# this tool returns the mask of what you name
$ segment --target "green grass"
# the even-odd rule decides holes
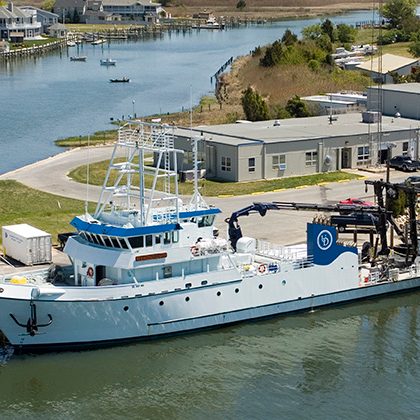
[[[69,223],[75,215],[84,213],[84,202],[46,193],[27,187],[15,181],[0,181],[0,225],[3,226],[23,223],[27,223],[52,234],[53,242],[57,242],[57,233],[70,231],[74,230]],[[90,210],[93,211],[93,204]]]
[[[287,189],[299,187],[305,185],[314,185],[325,182],[335,182],[335,181],[356,179],[361,178],[357,175],[343,172],[332,172],[296,177],[291,177],[279,179],[245,182],[228,182],[213,180],[200,180],[200,192],[206,197],[224,195],[245,195],[257,192],[268,192],[280,189]],[[102,161],[90,165],[89,172],[89,182],[94,185],[102,185],[110,161]],[[80,166],[69,173],[69,177],[77,182],[86,183],[86,166]],[[190,195],[193,191],[193,182],[179,183],[179,192],[183,195]],[[151,186],[152,176],[146,175],[145,180],[147,189]],[[113,173],[108,184],[113,185],[117,173]],[[162,188],[163,179],[160,179],[157,184],[159,189]],[[134,176],[133,182],[138,184],[138,177]]]
[[[379,34],[378,28],[373,30],[373,39],[372,36],[372,29],[361,29],[357,31],[355,43],[356,45],[363,44],[373,44],[377,45],[377,38]],[[393,44],[383,45],[382,50],[383,54],[389,53],[392,54],[404,56],[412,58],[412,55],[409,53],[408,48],[410,46],[410,42],[399,42]],[[391,30],[382,29],[382,35],[385,36]]]
[[[111,143],[115,142],[117,138],[117,129],[112,129],[114,130],[98,131],[93,134],[89,136],[75,136],[63,139],[59,139],[55,141],[55,145],[63,147],[78,147],[90,145],[95,145]]]
[[[16,50],[14,49],[31,48],[29,47],[44,45],[53,42],[58,41],[58,39],[56,38],[46,38],[48,39],[36,40],[26,40],[22,43],[19,43],[11,44],[11,49]]]

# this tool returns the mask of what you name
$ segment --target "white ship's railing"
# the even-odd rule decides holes
[[[300,249],[295,249],[274,244],[267,241],[257,240],[257,247],[256,254],[267,257],[280,260],[289,260],[287,261],[300,260],[306,257],[306,250]]]

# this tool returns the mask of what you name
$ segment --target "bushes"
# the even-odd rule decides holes
[[[249,86],[243,93],[241,100],[242,106],[247,119],[251,121],[260,121],[269,119],[270,117],[267,104],[263,98]]]
[[[309,112],[305,102],[302,101],[299,96],[295,95],[293,98],[289,99],[289,100],[286,105],[286,111],[293,117],[300,118],[309,116]]]
[[[266,67],[271,67],[276,65],[280,63],[282,58],[283,53],[283,49],[281,41],[275,41],[272,45],[267,47],[265,53],[264,57],[260,59],[260,65]]]

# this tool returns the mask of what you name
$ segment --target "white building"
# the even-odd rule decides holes
[[[383,83],[394,83],[394,79],[390,73],[394,72],[401,76],[406,76],[410,74],[412,68],[419,65],[419,58],[410,58],[389,54],[384,54],[381,61],[380,57],[376,57],[356,66],[355,68],[370,76],[373,80],[378,81],[382,80]]]
[[[37,15],[36,11],[27,11],[15,6],[11,1],[7,6],[0,6],[0,39],[8,40],[17,38],[30,39],[40,36],[42,32],[42,25],[37,19]]]

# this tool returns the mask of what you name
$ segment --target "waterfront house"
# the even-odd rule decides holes
[[[51,37],[58,38],[66,38],[67,36],[68,31],[64,24],[58,23],[57,23],[55,24],[50,26],[49,30],[49,34]]]
[[[36,17],[37,21],[41,23],[42,27],[42,33],[47,33],[50,26],[55,24],[58,23],[58,18],[60,17],[56,14],[33,6],[23,6],[19,9],[30,12],[36,11]]]
[[[103,12],[108,12],[112,14],[121,16],[121,21],[127,23],[154,23],[158,22],[160,16],[166,13],[160,4],[151,2],[147,0],[102,0],[103,8]]]
[[[406,76],[410,74],[413,68],[419,64],[419,58],[409,58],[392,54],[383,54],[381,60],[379,56],[356,66],[355,68],[370,76],[375,81],[385,83],[395,83],[391,73],[395,73],[401,76]]]
[[[42,27],[41,23],[37,21],[36,10],[35,13],[26,11],[16,6],[11,2],[6,6],[0,6],[0,39],[10,40],[14,42],[17,40],[19,41],[23,41],[23,39],[32,39],[41,35]]]
[[[84,7],[83,14],[83,21],[88,24],[109,23],[114,23],[120,21],[121,17],[118,15],[114,15],[109,12],[105,12],[103,9],[103,4],[102,0],[87,0]]]

